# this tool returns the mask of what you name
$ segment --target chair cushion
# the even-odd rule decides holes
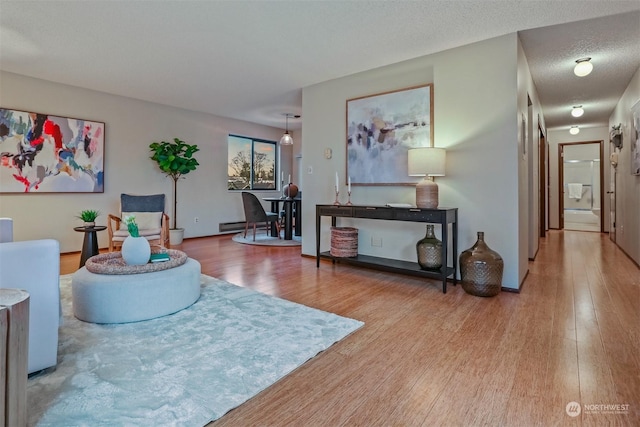
[[[121,194],[121,211],[134,212],[163,212],[165,207],[165,194],[145,195],[137,195]]]
[[[135,216],[136,222],[141,233],[140,235],[142,236],[142,229],[160,229],[161,227],[162,215],[164,214],[161,212],[122,212],[120,227],[120,230],[127,230],[127,226],[124,219],[131,215]]]

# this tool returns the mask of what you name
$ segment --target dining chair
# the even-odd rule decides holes
[[[266,212],[260,201],[253,193],[247,192],[242,192],[242,198],[246,223],[245,225],[244,238],[246,238],[248,228],[250,224],[253,224],[253,241],[255,241],[256,230],[257,224],[264,223],[268,231],[269,228],[269,223],[274,223],[278,234],[278,238],[280,238],[280,226],[278,213]]]
[[[169,216],[164,212],[165,204],[165,194],[143,195],[139,195],[121,194],[121,206],[119,215],[109,214],[107,223],[109,238],[109,251],[120,250],[121,246],[125,239],[129,234],[127,227],[124,221],[127,216],[134,215],[139,229],[139,235],[146,238],[151,245],[156,245],[167,248],[169,247]]]

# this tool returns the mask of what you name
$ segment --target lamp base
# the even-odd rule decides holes
[[[426,177],[416,185],[416,206],[419,208],[438,208],[438,188],[437,184],[433,181]]]

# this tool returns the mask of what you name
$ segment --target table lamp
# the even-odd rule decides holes
[[[438,187],[432,178],[436,176],[445,176],[445,168],[446,152],[443,148],[427,147],[421,147],[408,150],[408,174],[411,176],[424,176],[425,178],[416,185],[416,206],[420,208],[438,208]]]

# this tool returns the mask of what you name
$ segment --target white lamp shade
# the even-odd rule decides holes
[[[413,176],[445,176],[445,172],[446,150],[442,148],[428,147],[420,147],[422,148],[408,149],[408,175]]]

